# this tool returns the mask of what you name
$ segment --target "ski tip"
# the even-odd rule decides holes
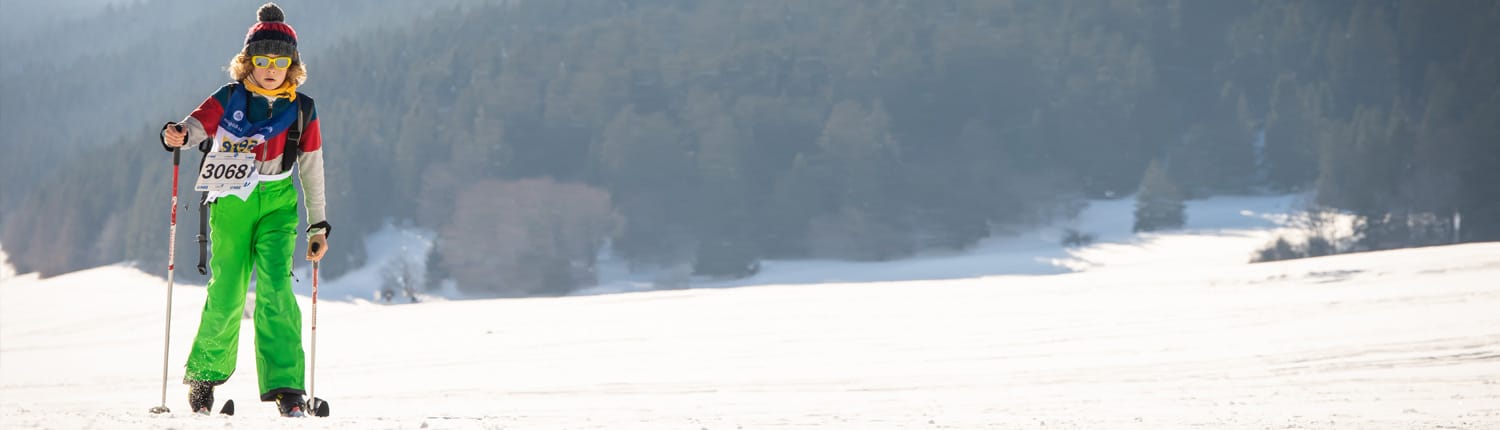
[[[233,416],[235,412],[234,404],[233,400],[226,400],[220,411],[220,414],[229,416]]]
[[[321,417],[325,417],[329,416],[329,403],[321,399],[317,398],[313,398],[310,404],[314,416]]]

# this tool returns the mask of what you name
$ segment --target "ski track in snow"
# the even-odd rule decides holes
[[[1427,428],[1500,429],[1500,243],[1470,244],[1257,264],[1243,262],[1268,237],[1261,232],[1207,230],[1104,243],[1066,253],[1089,270],[1061,275],[985,276],[935,280],[769,285],[533,299],[440,301],[398,307],[346,302],[319,302],[316,394],[330,400],[334,417],[286,421],[267,403],[256,402],[252,330],[241,329],[240,372],[216,392],[217,400],[236,399],[239,417],[186,415],[186,388],[178,381],[205,294],[202,286],[178,286],[174,301],[167,405],[175,414],[154,417],[146,410],[160,403],[164,284],[161,276],[115,265],[42,280],[25,274],[0,283],[0,427],[82,429],[358,428],[363,429],[715,429],[852,428],[972,429],[1223,428]]]

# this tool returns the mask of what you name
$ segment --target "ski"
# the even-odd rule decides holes
[[[219,415],[229,416],[233,416],[235,412],[235,408],[233,400],[226,400],[219,411]],[[199,412],[194,412],[200,415],[207,416],[211,415],[208,409],[206,408]]]
[[[312,398],[311,400],[295,404],[281,405],[278,398],[278,408],[282,417],[290,418],[321,417],[327,417],[330,413],[329,403],[320,398]]]
[[[330,406],[328,402],[319,398],[314,398],[309,404],[309,408],[312,413],[311,416],[326,417],[330,416]],[[230,416],[235,416],[235,406],[233,400],[226,400],[220,409],[217,415]],[[211,414],[206,412],[198,412],[199,415],[207,416]]]
[[[309,403],[313,415],[319,417],[328,417],[330,413],[330,410],[328,402],[322,399],[314,397]]]

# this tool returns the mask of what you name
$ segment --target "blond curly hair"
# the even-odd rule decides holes
[[[251,61],[251,55],[241,52],[231,59],[227,67],[227,70],[231,78],[236,81],[242,81],[251,75],[254,67]],[[300,86],[307,80],[307,73],[305,64],[299,59],[294,59],[292,64],[289,68],[286,75],[286,80]]]

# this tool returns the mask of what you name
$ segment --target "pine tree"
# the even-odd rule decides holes
[[[834,195],[839,206],[832,212],[815,217],[810,224],[810,248],[816,256],[871,261],[887,260],[907,255],[912,251],[909,224],[904,222],[905,210],[887,190],[900,183],[898,172],[899,144],[889,130],[889,118],[880,102],[868,108],[860,102],[844,101],[835,106],[818,141],[822,156],[828,157]]]
[[[1154,160],[1147,170],[1138,191],[1135,215],[1136,219],[1133,228],[1134,232],[1151,231],[1183,227],[1186,219],[1183,196],[1179,188],[1166,177],[1164,169]]]

